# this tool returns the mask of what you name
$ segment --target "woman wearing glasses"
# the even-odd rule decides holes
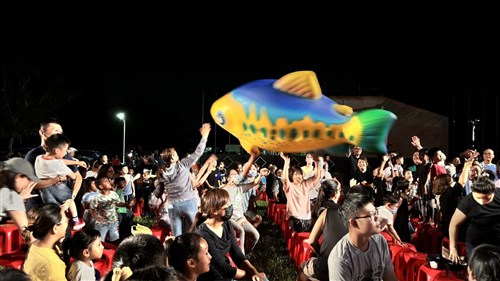
[[[32,235],[37,239],[30,247],[24,263],[23,270],[30,276],[32,280],[66,280],[66,266],[60,255],[58,245],[61,239],[65,237],[67,226],[68,228],[68,218],[65,214],[65,209],[61,209],[60,205],[49,203],[40,207],[36,212],[36,218],[33,225],[27,228],[32,231]]]
[[[339,210],[340,216],[349,231],[335,246],[329,255],[328,262],[329,280],[383,280],[388,281],[397,280],[391,260],[391,256],[388,245],[384,237],[380,233],[380,226],[377,210],[373,204],[373,198],[357,193],[348,193]]]
[[[208,244],[208,252],[212,256],[209,272],[201,274],[197,279],[198,281],[211,280],[226,280],[251,278],[254,281],[260,281],[267,280],[265,273],[258,271],[245,256],[238,245],[232,224],[228,222],[232,215],[232,207],[229,194],[225,189],[210,189],[205,194],[201,202],[200,213],[196,214],[195,225],[199,224],[197,231],[204,238]],[[232,266],[227,254],[230,256],[236,267]]]

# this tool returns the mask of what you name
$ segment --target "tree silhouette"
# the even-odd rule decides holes
[[[1,73],[0,92],[0,135],[4,138],[8,139],[8,146],[9,156],[13,153],[14,140],[22,143],[23,137],[36,135],[40,120],[53,112],[57,109],[75,99],[81,93],[74,91],[67,91],[64,89],[65,83],[65,78],[62,71],[57,71],[51,74],[50,71],[32,66],[27,59],[15,55],[3,50],[0,54]]]

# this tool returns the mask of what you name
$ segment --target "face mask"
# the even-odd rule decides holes
[[[233,212],[233,206],[232,205],[228,206],[225,210],[225,214],[220,218],[224,221],[229,221],[227,220],[231,219]]]
[[[393,208],[392,210],[391,208],[391,212],[392,214],[396,214],[397,212],[397,208]]]

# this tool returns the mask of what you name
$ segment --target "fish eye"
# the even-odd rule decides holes
[[[225,121],[224,114],[222,112],[218,112],[217,115],[217,122],[221,125],[225,125],[226,122]]]

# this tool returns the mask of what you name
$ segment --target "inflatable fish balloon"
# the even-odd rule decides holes
[[[377,153],[387,153],[386,145],[388,134],[394,122],[398,118],[391,112],[379,109],[370,109],[354,113],[351,107],[338,104],[321,93],[321,89],[315,73],[311,71],[299,71],[288,74],[277,80],[273,79],[256,80],[243,85],[233,90],[220,98],[213,103],[210,111],[213,118],[217,124],[236,137],[245,151],[253,155],[259,155],[261,149],[277,152],[294,153],[316,151],[322,151],[336,155],[342,155],[348,152],[350,146],[359,146],[368,152]]]

